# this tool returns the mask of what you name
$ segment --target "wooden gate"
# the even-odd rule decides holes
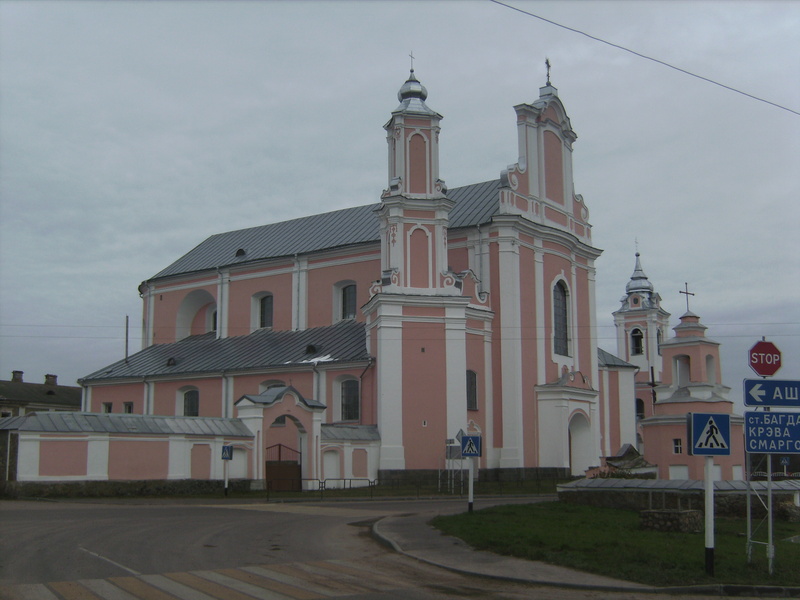
[[[301,453],[282,444],[276,444],[265,449],[265,481],[266,489],[272,491],[302,491],[302,472]]]

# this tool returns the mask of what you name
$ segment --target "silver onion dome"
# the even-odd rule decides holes
[[[428,93],[426,88],[417,79],[414,74],[414,70],[411,69],[409,77],[402,86],[398,92],[398,100],[402,102],[407,99],[414,98],[418,98],[423,101],[427,98]]]

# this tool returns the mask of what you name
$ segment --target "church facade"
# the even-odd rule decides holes
[[[439,146],[441,116],[427,105],[427,91],[412,72],[398,92],[399,103],[385,125],[388,159],[387,186],[377,203],[212,236],[138,287],[143,303],[143,350],[84,377],[82,412],[105,415],[99,449],[111,447],[130,432],[127,449],[134,452],[135,422],[151,417],[214,425],[203,432],[172,427],[162,431],[161,447],[148,450],[164,478],[217,477],[219,448],[231,445],[237,477],[263,481],[282,454],[292,456],[306,488],[321,480],[366,482],[386,473],[450,469],[459,434],[482,435],[483,452],[476,465],[481,469],[558,469],[562,474],[582,475],[625,446],[640,446],[655,404],[638,405],[643,387],[668,373],[662,367],[651,378],[640,350],[657,355],[669,315],[660,309],[614,313],[621,339],[617,357],[597,347],[595,315],[595,262],[602,252],[593,246],[588,207],[573,187],[572,152],[577,138],[556,88],[548,80],[533,102],[515,105],[518,161],[502,171],[498,179],[450,189],[440,177]],[[51,461],[47,477],[29,470],[31,480],[58,479],[58,466]],[[646,290],[630,289],[631,303],[652,301]],[[43,432],[30,431],[29,444],[41,443]],[[91,476],[103,479],[102,467]]]

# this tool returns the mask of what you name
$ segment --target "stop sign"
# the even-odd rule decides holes
[[[748,356],[749,366],[760,376],[772,376],[781,368],[781,352],[772,342],[766,341],[758,341],[749,351]]]

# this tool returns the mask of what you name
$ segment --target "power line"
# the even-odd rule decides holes
[[[590,39],[629,53],[641,58],[648,60],[690,76],[767,104],[794,114],[800,116],[800,112],[787,107],[754,95],[676,66],[656,58],[641,53],[626,47],[603,39],[592,35],[578,29],[570,27],[505,3],[499,0],[488,0],[494,3],[561,28],[584,36]]]

